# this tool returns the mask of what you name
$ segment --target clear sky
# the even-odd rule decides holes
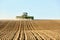
[[[60,0],[0,0],[0,18],[14,18],[18,15],[21,15],[23,11],[24,12],[28,12],[29,14],[30,15],[35,17],[35,19],[40,19],[38,18],[42,19],[40,18],[44,19],[53,18],[60,18]]]

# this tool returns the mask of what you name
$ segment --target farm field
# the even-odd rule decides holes
[[[60,20],[0,20],[0,40],[60,40]]]

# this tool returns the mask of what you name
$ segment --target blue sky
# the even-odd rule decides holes
[[[28,12],[29,14],[30,15],[35,17],[35,19],[44,19],[55,18],[55,19],[59,18],[60,20],[60,0],[0,0],[0,18],[15,18],[17,15],[21,15],[23,11],[24,12]]]

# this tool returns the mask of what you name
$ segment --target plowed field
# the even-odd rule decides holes
[[[0,40],[60,40],[60,20],[0,20]]]

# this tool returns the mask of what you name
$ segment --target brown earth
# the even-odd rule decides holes
[[[60,40],[60,20],[0,20],[0,40]]]

